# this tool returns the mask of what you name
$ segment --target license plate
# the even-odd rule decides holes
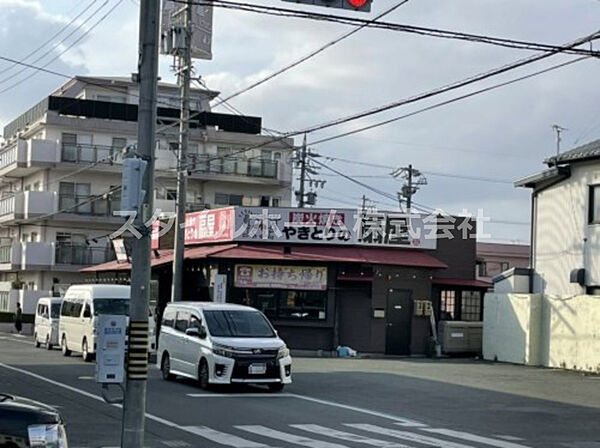
[[[266,364],[262,363],[260,364],[250,364],[248,368],[248,370],[249,374],[254,375],[258,375],[267,373],[266,372]]]

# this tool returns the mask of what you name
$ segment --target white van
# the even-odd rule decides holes
[[[69,287],[63,299],[60,313],[59,328],[60,346],[64,356],[69,356],[72,351],[81,353],[85,362],[91,361],[96,351],[96,340],[95,317],[100,314],[129,315],[130,285],[89,284],[88,285],[73,285]],[[150,315],[149,322],[149,352],[155,352],[155,327],[154,318]]]
[[[251,383],[267,384],[272,391],[281,391],[285,385],[292,382],[291,371],[292,359],[284,341],[280,339],[269,321],[260,311],[247,306],[206,302],[179,302],[168,304],[164,312],[159,335],[158,360],[164,380],[169,380],[175,375],[197,379],[201,388],[206,389],[212,384]]]
[[[34,342],[36,347],[40,347],[43,343],[46,349],[51,350],[53,346],[58,345],[58,327],[62,298],[43,297],[39,299],[36,308],[34,324]]]

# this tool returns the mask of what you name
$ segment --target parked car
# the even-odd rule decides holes
[[[53,346],[58,345],[58,327],[62,298],[48,298],[40,298],[36,307],[33,336],[36,347],[40,347],[43,343],[46,349],[51,350]]]
[[[60,312],[59,327],[59,333],[61,349],[64,356],[70,356],[71,352],[81,352],[84,360],[88,362],[92,360],[96,352],[95,318],[100,314],[129,315],[130,286],[122,285],[96,284],[88,284],[86,285],[74,285],[70,286],[64,296]],[[155,336],[154,337],[155,325],[154,319],[150,314],[149,319],[149,352],[153,353],[156,349]]]
[[[207,388],[213,384],[249,383],[266,384],[272,391],[279,391],[292,382],[291,370],[292,360],[289,350],[266,317],[258,310],[246,306],[230,304],[218,304],[210,302],[179,302],[168,304],[164,312],[160,330],[157,359],[164,379],[169,380],[175,375],[197,379],[201,388]]]
[[[53,408],[44,404],[24,398],[0,393],[0,447],[7,448],[37,447],[58,448],[68,448],[67,436],[64,423],[59,413]]]

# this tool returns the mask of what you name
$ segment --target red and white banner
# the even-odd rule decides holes
[[[234,222],[234,207],[211,210],[206,210],[187,214],[185,225],[185,244],[195,244],[229,241],[233,240]]]

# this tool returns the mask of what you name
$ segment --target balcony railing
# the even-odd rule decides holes
[[[0,199],[0,216],[10,215],[11,214],[15,212],[15,195],[11,196]]]
[[[61,159],[63,162],[82,163],[97,163],[109,165],[122,164],[123,159],[122,150],[123,148],[101,145],[79,144],[72,144],[63,142],[61,146]]]
[[[8,245],[4,245],[0,246],[0,264],[2,264],[11,263],[12,259],[12,244]]]
[[[278,174],[278,161],[257,158],[251,159],[232,157],[226,157],[216,158],[210,155],[204,154],[200,155],[194,155],[190,156],[191,171],[202,173],[232,175],[238,175],[251,177],[272,178],[277,178]]]
[[[17,162],[18,152],[18,145],[14,144],[12,147],[5,149],[0,152],[0,169],[2,169],[13,164]]]
[[[97,216],[113,216],[114,210],[119,210],[120,202],[118,199],[107,199],[101,198],[96,200],[94,196],[88,195],[59,194],[59,209],[61,212]]]
[[[91,265],[100,264],[111,260],[115,258],[114,251],[108,247],[91,247],[85,244],[78,244],[57,242],[55,246],[55,264],[80,265]]]

